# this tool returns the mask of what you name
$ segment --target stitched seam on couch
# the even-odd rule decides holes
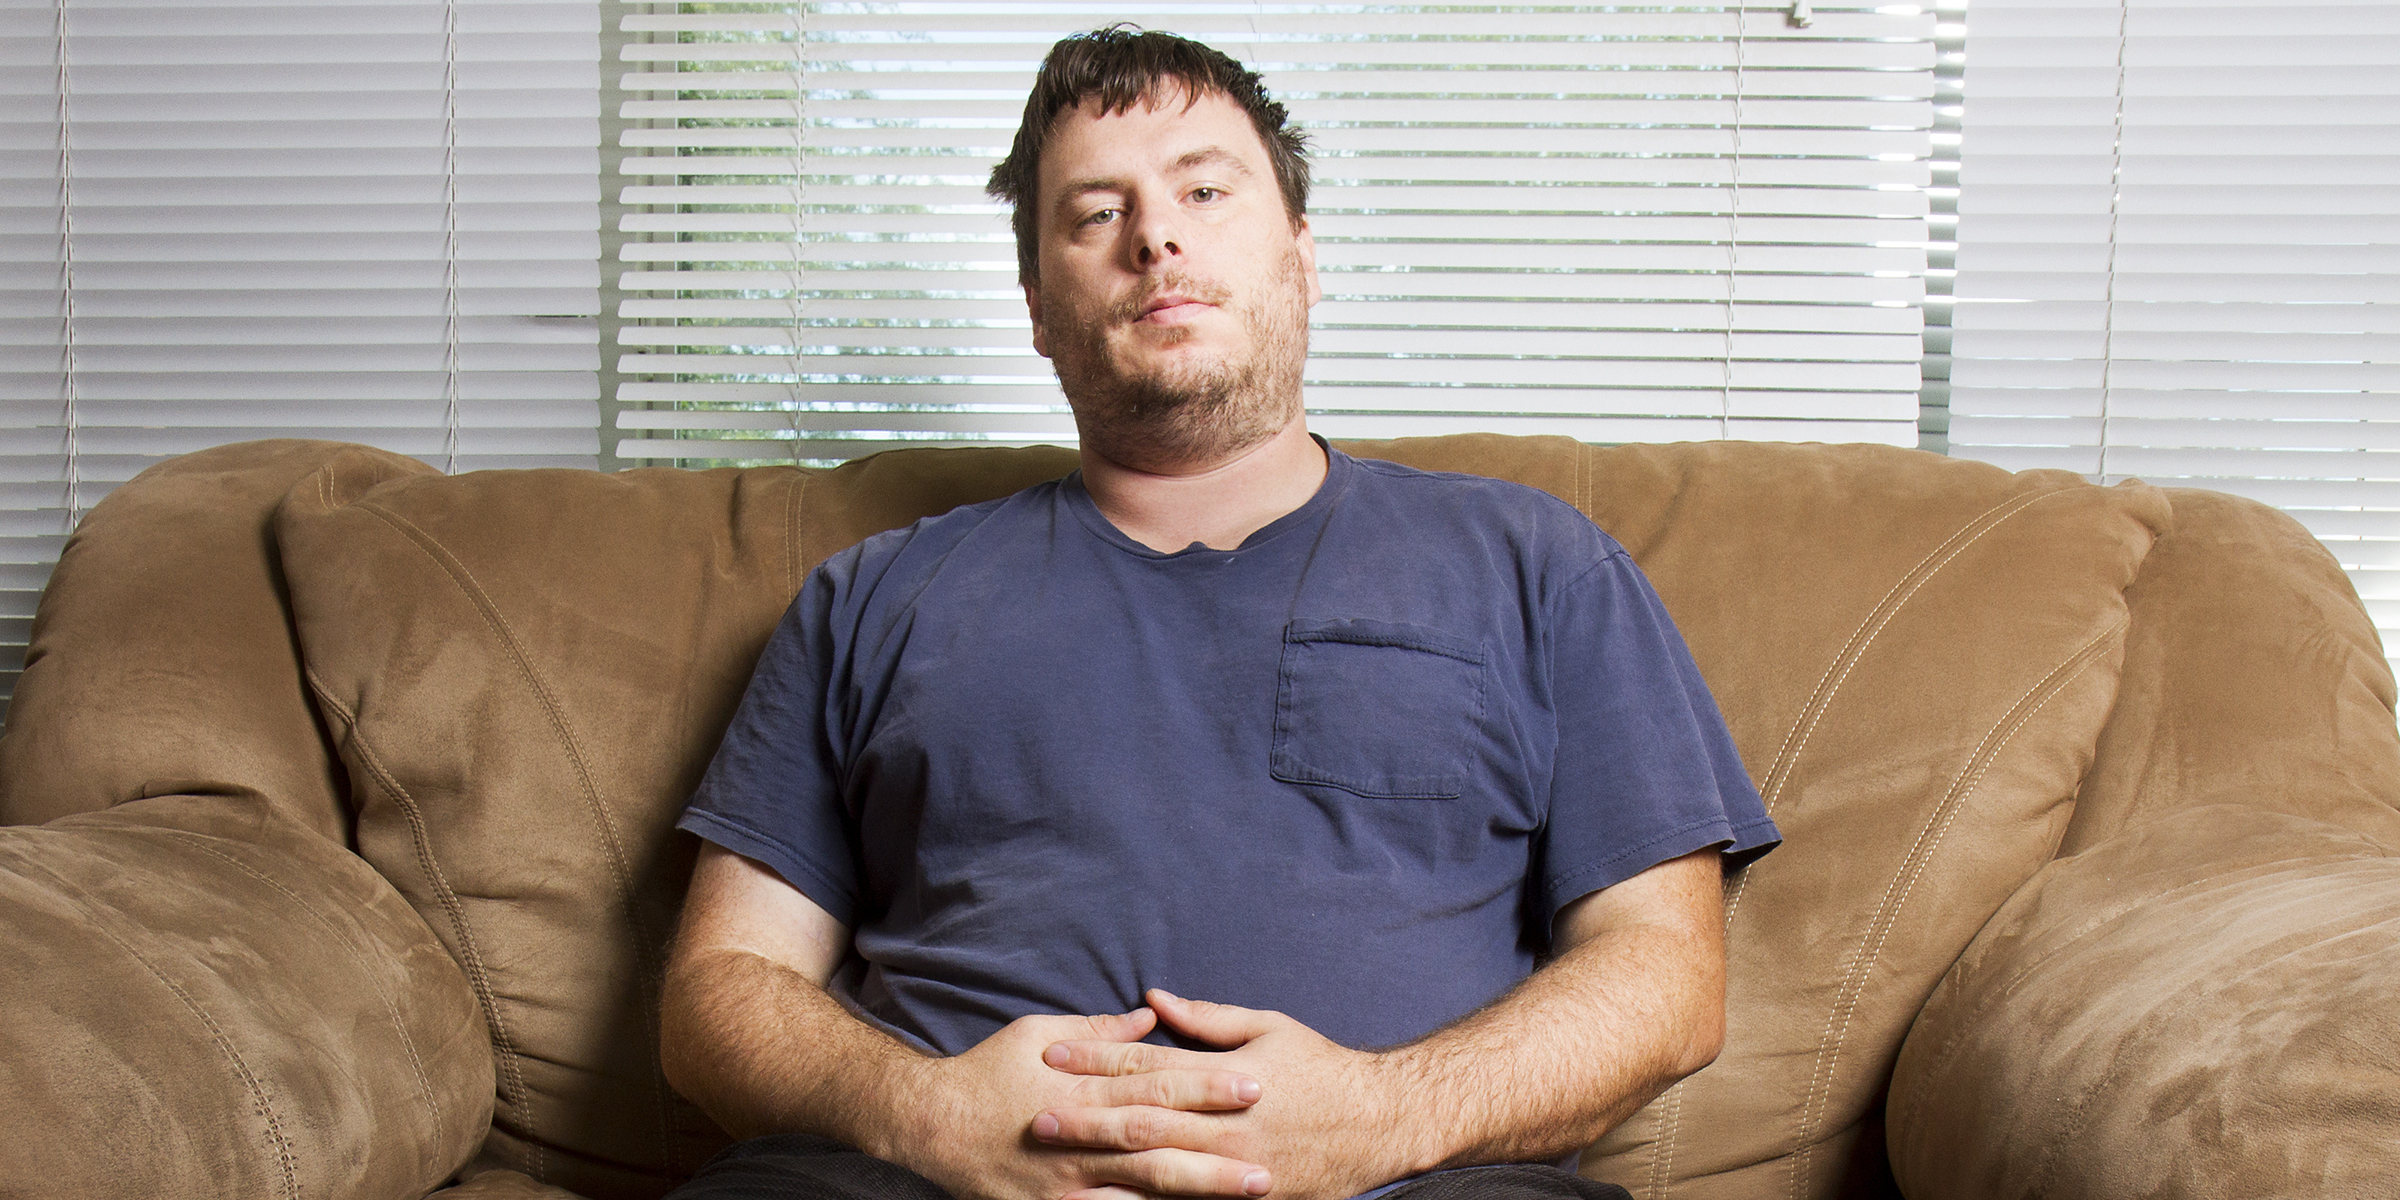
[[[2032,686],[1984,736],[1937,808],[1921,829],[1868,926],[1868,937],[1854,952],[1823,1033],[1796,1137],[1800,1145],[1791,1175],[1792,1195],[1800,1200],[1815,1147],[1810,1141],[1830,1097],[1832,1081],[1849,1026],[1870,974],[1903,906],[1956,819],[2000,753],[2047,704],[2092,667],[2122,636],[2129,619],[2121,615]]]
[[[1674,1145],[1670,1137],[1660,1136],[1653,1144],[1651,1168],[1644,1192],[1645,1200],[1659,1200],[1664,1197],[1672,1179]],[[1677,1127],[1686,1090],[1686,1080],[1678,1080],[1666,1094],[1667,1104],[1661,1115],[1662,1130],[1671,1131]]]
[[[785,547],[787,586],[787,595],[796,597],[801,587],[805,552],[801,534],[805,492],[809,477],[796,465],[791,472],[785,507]]]
[[[266,1140],[274,1151],[281,1195],[292,1200],[300,1196],[295,1152],[264,1086],[211,1014],[184,988],[175,982],[108,925],[107,920],[92,920],[87,926],[99,930],[170,992],[203,1025],[211,1039],[251,1097],[255,1114],[261,1119]],[[74,892],[96,916],[106,909],[70,880],[50,873],[59,885]]]
[[[1987,533],[2039,501],[2068,493],[2072,489],[2060,488],[2011,498],[1981,513],[1928,553],[1895,584],[1863,620],[1828,667],[1792,726],[1763,780],[1762,801],[1772,815],[1817,724],[1852,671],[1881,633],[1926,583]],[[1745,870],[1726,901],[1725,924],[1729,932],[1750,877]]]
[[[650,1046],[661,1041],[657,995],[651,985],[663,976],[663,956],[646,935],[638,917],[635,880],[615,822],[599,794],[586,758],[552,690],[542,679],[516,634],[470,570],[433,536],[395,512],[375,503],[361,503],[355,506],[390,524],[446,573],[483,618],[506,652],[527,689],[535,696],[571,764],[579,792],[600,835],[610,873],[621,900],[620,920],[630,935],[639,970],[641,1002],[637,1006]],[[659,1159],[672,1170],[679,1169],[672,1132],[672,1094],[655,1053],[650,1056],[650,1077],[658,1125]]]
[[[186,843],[190,848],[214,858],[281,894],[337,940],[355,962],[371,965],[371,957],[359,951],[358,941],[306,899],[279,880],[209,845],[206,838],[181,830],[164,831],[168,838]],[[442,1110],[417,1047],[403,1020],[398,1005],[380,978],[371,971],[367,974],[373,989],[404,1049],[435,1130],[440,1128]]]
[[[1772,814],[1818,721],[1855,666],[1898,613],[1938,572],[1996,527],[2041,500],[2070,491],[2066,487],[2012,497],[1990,507],[1961,526],[1929,552],[1894,584],[1854,631],[1824,671],[1763,777],[1762,802]],[[1746,894],[1750,873],[1746,867],[1734,882],[1725,901],[1724,928],[1730,938],[1737,913]],[[1680,1134],[1680,1105],[1663,1124],[1658,1136],[1662,1145],[1670,1146]]]
[[[520,1054],[498,1009],[496,997],[463,907],[432,852],[428,827],[414,798],[390,774],[361,733],[353,713],[337,700],[311,667],[304,673],[321,703],[342,721],[362,763],[375,783],[392,797],[408,826],[419,865],[451,925],[458,944],[458,957],[484,1014],[495,1051],[500,1095],[516,1109],[533,1160],[531,1173],[540,1178],[546,1169],[528,1089],[521,1070]]]

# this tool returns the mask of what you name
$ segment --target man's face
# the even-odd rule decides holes
[[[1040,281],[1026,290],[1037,350],[1052,359],[1088,447],[1129,466],[1150,467],[1206,462],[1264,440],[1298,415],[1308,309],[1320,295],[1309,231],[1287,217],[1264,144],[1237,104],[1212,92],[1189,104],[1172,88],[1159,102],[1104,116],[1094,101],[1060,115],[1042,155],[1036,199]]]

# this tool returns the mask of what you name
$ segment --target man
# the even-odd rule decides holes
[[[662,1053],[671,1081],[744,1141],[708,1167],[685,1194],[1107,1200],[1153,1195],[1342,1198],[1442,1169],[1401,1189],[1495,1196],[1622,1195],[1550,1167],[1715,1055],[1722,1039],[1721,864],[1775,839],[1682,643],[1625,553],[1572,509],[1527,488],[1349,459],[1307,434],[1299,395],[1309,306],[1319,297],[1299,140],[1250,72],[1193,42],[1118,28],[1062,41],[1048,58],[994,192],[1012,201],[1035,348],[1052,359],[1081,431],[1082,470],[1066,479],[869,539],[816,571],[779,628],[683,825],[706,838],[667,979]]]

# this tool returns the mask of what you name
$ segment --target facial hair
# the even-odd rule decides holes
[[[1274,436],[1298,414],[1307,348],[1307,299],[1303,262],[1297,246],[1250,297],[1236,297],[1225,287],[1178,271],[1164,271],[1134,295],[1094,312],[1045,300],[1043,330],[1060,383],[1072,406],[1083,446],[1112,461],[1141,471],[1171,471],[1221,462]],[[1127,369],[1110,352],[1111,334],[1130,330],[1156,296],[1169,292],[1228,310],[1249,334],[1247,351],[1237,357],[1193,357],[1140,374]],[[1190,329],[1176,329],[1166,342],[1170,347],[1193,336]]]

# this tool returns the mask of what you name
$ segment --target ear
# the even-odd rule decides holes
[[[1032,326],[1032,344],[1037,353],[1044,357],[1049,357],[1041,312],[1041,303],[1037,285],[1020,282]]]
[[[1312,231],[1306,219],[1302,218],[1296,225],[1296,239],[1297,247],[1308,286],[1308,304],[1312,307],[1322,299],[1323,291],[1318,272]]]

